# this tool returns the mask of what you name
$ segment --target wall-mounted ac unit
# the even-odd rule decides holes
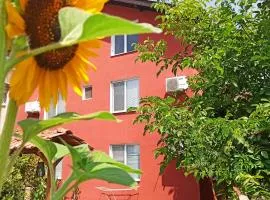
[[[186,76],[179,76],[177,77],[167,78],[166,81],[166,92],[169,92],[182,91],[188,88],[188,85]]]
[[[40,110],[40,106],[39,101],[33,101],[31,102],[27,102],[25,105],[25,112],[40,112],[41,108]]]

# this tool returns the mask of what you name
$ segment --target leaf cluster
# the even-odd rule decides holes
[[[149,97],[142,100],[138,118],[137,116],[135,123],[145,123],[145,133],[154,133],[158,132],[161,137],[155,152],[156,157],[161,156],[164,158],[161,164],[161,174],[171,160],[176,160],[176,167],[185,169],[186,174],[193,174],[198,180],[210,177],[216,179],[216,186],[222,188],[228,196],[233,196],[232,191],[232,186],[236,185],[241,188],[243,192],[253,197],[259,197],[270,198],[270,173],[270,150],[269,146],[270,140],[270,103],[259,105],[249,118],[243,117],[238,119],[220,118],[207,118],[208,110],[198,107],[191,112],[189,109],[176,103],[175,99],[170,97],[163,99],[159,97]]]
[[[149,39],[136,47],[139,52],[138,60],[143,62],[150,61],[155,62],[160,68],[158,75],[164,70],[169,69],[174,73],[185,68],[192,68],[198,71],[198,75],[189,79],[189,83],[194,92],[194,96],[190,101],[190,106],[201,104],[204,108],[213,107],[212,117],[223,117],[229,113],[235,118],[243,116],[248,116],[254,109],[253,104],[259,103],[262,98],[269,98],[270,92],[270,74],[269,70],[270,66],[270,38],[269,29],[270,25],[269,14],[269,1],[266,0],[258,2],[253,0],[225,1],[222,0],[209,2],[201,0],[174,0],[172,5],[162,3],[154,4],[154,8],[161,13],[157,18],[160,22],[159,26],[163,29],[166,34],[174,36],[184,48],[178,51],[171,57],[166,56],[166,52],[170,48],[165,41],[154,41]],[[204,95],[200,95],[203,91]]]
[[[0,196],[0,199],[5,200],[20,200],[25,198],[25,192],[26,187],[30,187],[32,191],[36,191],[31,193],[32,196],[31,199],[36,200],[41,200],[45,199],[45,194],[46,182],[45,178],[41,177],[38,177],[36,173],[37,167],[37,165],[40,160],[36,155],[22,155],[16,159],[16,161],[8,178],[3,187],[3,189]]]
[[[39,133],[50,128],[75,121],[84,120],[91,120],[95,119],[111,121],[119,121],[111,113],[103,112],[99,112],[86,115],[80,115],[77,113],[68,112],[70,113],[63,113],[47,120],[39,120],[27,119],[20,122],[19,123],[23,131],[22,142],[21,147],[23,147],[27,142],[31,142],[33,144],[39,149],[46,159],[51,178],[49,179],[54,180],[54,166],[57,161],[65,156],[70,155],[72,159],[72,169],[71,173],[60,188],[56,190],[56,183],[52,181],[50,191],[51,199],[60,200],[69,192],[75,189],[82,183],[89,180],[97,179],[128,186],[134,188],[137,184],[130,174],[139,174],[141,172],[123,164],[115,161],[103,152],[95,151],[90,151],[89,146],[85,144],[73,147],[62,141],[62,144],[52,142],[44,139],[39,136]],[[17,151],[20,152],[20,147]],[[16,152],[12,155],[16,155]]]
[[[246,194],[253,199],[270,199],[270,184],[270,151],[269,111],[270,81],[270,36],[269,32],[270,22],[270,0],[257,1],[253,0],[218,0],[214,1],[200,0],[173,0],[172,4],[158,3],[153,6],[160,14],[157,18],[160,26],[166,34],[174,37],[184,48],[177,51],[174,55],[169,57],[167,52],[171,51],[170,47],[164,40],[156,41],[149,39],[136,47],[139,53],[137,60],[144,62],[150,61],[155,63],[159,68],[157,75],[169,69],[176,75],[178,71],[188,68],[195,69],[198,73],[194,76],[189,78],[189,85],[195,94],[183,103],[179,102],[178,97],[164,99],[157,97],[150,97],[142,99],[141,106],[138,110],[139,114],[134,123],[145,123],[144,133],[158,133],[161,137],[155,153],[157,157],[162,155],[161,173],[171,160],[176,160],[177,168],[183,168],[187,174],[192,173],[197,179],[210,178],[214,181],[216,193],[222,195],[222,199],[232,199],[236,197],[232,190],[233,186],[237,186],[241,192]]]

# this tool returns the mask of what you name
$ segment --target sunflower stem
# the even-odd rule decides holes
[[[4,85],[5,80],[6,72],[5,74],[4,68],[6,60],[6,55],[7,47],[5,27],[7,22],[7,15],[6,11],[5,0],[0,0],[0,105],[2,104],[2,100],[4,95],[5,87],[5,83]],[[1,108],[0,110],[0,116],[1,114]]]
[[[1,191],[4,181],[8,174],[7,173],[8,169],[7,168],[9,159],[10,145],[13,133],[15,121],[16,121],[16,117],[18,109],[18,108],[15,101],[14,100],[10,100],[8,106],[7,114],[2,132],[0,136],[0,170],[0,191]]]
[[[52,199],[55,200],[59,200],[63,199],[63,197],[70,191],[70,187],[71,188],[72,190],[73,186],[69,187],[71,183],[75,180],[75,175],[72,173],[65,181],[61,187],[57,192],[53,194]]]
[[[0,0],[0,42],[0,69],[2,73],[4,67],[6,56],[6,35],[5,28],[7,21],[7,16],[6,11],[5,2],[4,0]]]

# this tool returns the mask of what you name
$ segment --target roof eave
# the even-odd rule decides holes
[[[125,6],[126,7],[136,8],[140,10],[149,10],[154,11],[154,10],[151,6],[151,5],[153,2],[145,0],[110,0],[109,3],[109,4]]]

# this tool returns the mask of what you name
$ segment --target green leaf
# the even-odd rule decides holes
[[[29,141],[33,144],[42,152],[47,159],[47,161],[53,163],[62,158],[70,153],[69,149],[64,145],[52,142],[53,141],[46,140],[38,136],[35,136]],[[79,146],[73,147],[76,148],[80,148],[81,145],[77,145]]]
[[[92,151],[91,157],[92,155],[92,160],[97,163],[107,163],[120,167],[120,168],[125,170],[125,171],[130,173],[141,174],[141,171],[136,169],[134,169],[122,163],[116,161],[109,156],[105,153],[100,151],[94,151],[93,153]]]
[[[73,172],[76,180],[80,183],[89,180],[96,179],[103,180],[108,182],[113,183],[134,187],[137,185],[136,181],[130,176],[129,172],[135,173],[139,173],[138,170],[131,169],[131,168],[115,161],[110,158],[105,153],[99,152],[90,152],[88,146],[82,145],[78,148],[70,147],[72,146],[68,145],[72,159],[73,166]]]
[[[60,159],[69,154],[70,154],[70,153],[67,147],[64,145],[56,143],[54,143],[55,147],[56,145],[57,151],[53,158],[53,162],[54,162]]]
[[[29,44],[28,43],[28,38],[25,36],[17,36],[17,37],[13,39],[12,44],[13,50],[17,51],[24,50],[27,48],[28,48]]]
[[[265,158],[268,159],[269,157],[267,151],[261,151],[261,155]]]
[[[34,136],[47,129],[57,126],[75,121],[84,120],[90,120],[94,119],[109,120],[119,122],[111,113],[105,112],[98,112],[90,114],[84,115],[80,115],[76,113],[70,112],[68,113],[63,113],[52,118],[47,120],[40,120],[28,119],[21,121],[18,123],[21,127],[23,130],[23,141],[28,141]]]
[[[156,28],[149,24],[141,23],[141,24],[133,22],[117,17],[104,14],[90,14],[80,9],[71,7],[66,7],[61,9],[59,13],[59,21],[61,29],[61,38],[62,36],[61,43],[63,44],[67,43],[71,43],[71,44],[94,39],[106,37],[113,35],[125,34],[148,33],[153,33],[151,32],[160,33],[161,31],[160,29]]]
[[[55,144],[53,142],[45,140],[37,136],[36,136],[32,137],[32,138],[30,142],[33,144],[42,152],[49,162],[53,160],[57,152],[57,148]]]
[[[101,163],[93,167],[89,167],[89,169],[84,172],[81,172],[80,170],[80,182],[81,182],[93,179],[103,180],[108,182],[110,183],[114,183],[124,185],[131,187],[135,187],[137,184],[131,176],[124,170],[111,164],[105,163]]]

